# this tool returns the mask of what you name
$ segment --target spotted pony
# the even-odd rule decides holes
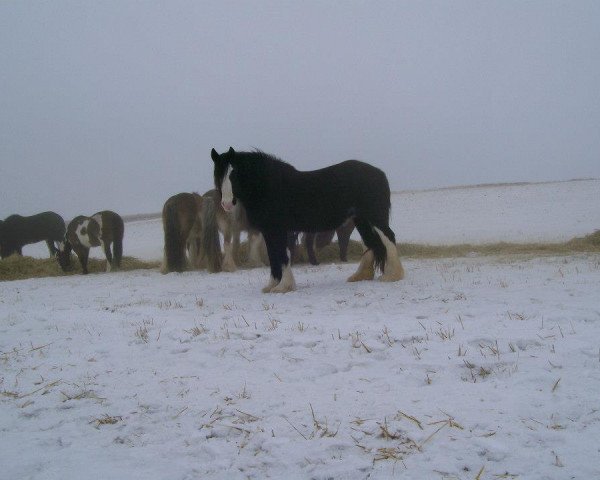
[[[112,211],[104,210],[89,217],[85,216],[76,216],[68,225],[64,240],[60,246],[57,256],[58,261],[63,271],[67,271],[70,267],[71,250],[75,252],[80,262],[83,274],[88,274],[88,261],[90,248],[102,246],[107,262],[106,268],[107,272],[120,267],[122,258],[124,229],[124,222],[118,214]]]

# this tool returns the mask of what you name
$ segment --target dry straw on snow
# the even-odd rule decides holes
[[[574,238],[566,242],[560,243],[501,243],[477,245],[466,244],[456,245],[435,245],[398,243],[398,250],[401,257],[420,258],[438,258],[461,257],[476,255],[565,255],[582,252],[600,252],[600,229],[593,233],[583,237]],[[73,270],[64,274],[60,269],[55,259],[38,259],[14,255],[0,262],[0,281],[15,280],[37,277],[45,277],[80,274],[81,272],[77,259],[72,257]],[[159,261],[153,262],[143,261],[133,257],[123,257],[121,269],[125,271],[131,270],[159,268]],[[325,247],[316,254],[321,263],[334,263],[339,261],[339,250],[336,242]],[[351,240],[348,249],[348,261],[357,262],[365,249],[361,242]],[[89,266],[90,273],[99,273],[105,271],[106,260],[90,259]],[[245,259],[247,246],[245,241],[241,246],[240,256]],[[299,263],[307,262],[306,254],[303,250],[299,254]]]

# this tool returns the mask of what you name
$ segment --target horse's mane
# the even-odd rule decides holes
[[[272,154],[269,154],[255,147],[253,150],[246,152],[236,152],[236,156],[244,160],[258,161],[267,165],[279,166],[285,169],[287,168],[295,170],[295,167]]]

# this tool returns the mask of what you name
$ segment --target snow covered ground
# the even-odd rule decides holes
[[[375,282],[345,283],[355,265],[327,265],[295,268],[298,291],[283,295],[265,295],[258,292],[269,276],[266,268],[210,275],[204,272],[162,275],[152,270],[5,282],[0,285],[0,479],[93,479],[124,478],[165,479],[248,478],[565,479],[600,479],[600,255],[585,254],[560,257],[491,257],[405,261],[406,279],[394,284]],[[598,229],[598,181],[537,186],[438,191],[395,195],[393,225],[400,240],[437,243],[509,240],[560,240]],[[127,223],[126,254],[159,259],[162,246],[159,222]],[[405,231],[399,219],[403,210],[410,220]],[[425,221],[438,222],[438,228],[421,226]]]
[[[400,242],[436,244],[450,244],[469,243],[480,244],[500,241],[513,242],[561,242],[577,236],[582,236],[600,228],[600,179],[551,183],[478,187],[409,192],[394,195],[391,221]]]

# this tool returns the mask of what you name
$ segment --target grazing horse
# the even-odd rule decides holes
[[[161,273],[175,272],[183,272],[187,268],[186,251],[189,257],[189,262],[192,268],[200,268],[200,255],[202,226],[201,217],[203,202],[203,197],[196,193],[180,193],[171,197],[165,202],[162,212],[162,218],[164,234],[164,258]]]
[[[307,252],[309,263],[313,265],[320,264],[316,257],[316,250],[319,250],[330,244],[335,234],[337,234],[340,259],[343,263],[347,261],[347,253],[350,237],[355,227],[354,222],[350,219],[334,230],[329,230],[322,232],[304,232],[302,240],[302,244]],[[288,246],[293,263],[296,261],[296,250],[299,234],[294,232],[289,235],[289,241]]]
[[[263,265],[260,255],[260,249],[262,245],[262,238],[259,231],[249,225],[245,209],[239,201],[230,212],[225,211],[221,203],[221,196],[219,190],[213,189],[208,191],[203,195],[204,203],[202,214],[202,254],[208,262],[210,271],[214,272],[223,271],[232,272],[237,269],[236,264],[239,260],[240,233],[245,230],[248,234],[249,258],[249,264],[254,267]],[[219,230],[223,235],[223,256],[221,252],[219,238]]]
[[[51,257],[55,255],[57,250],[55,243],[63,240],[65,233],[65,223],[62,217],[54,212],[49,211],[30,216],[11,215],[2,222],[0,220],[0,254],[1,258],[5,258],[15,253],[22,255],[22,247],[25,245],[35,243],[42,241],[46,241]]]
[[[221,194],[223,208],[230,212],[237,201],[242,202],[246,210],[249,222],[263,234],[267,247],[272,277],[263,292],[283,293],[296,289],[286,245],[289,231],[317,232],[334,229],[352,217],[361,237],[367,248],[361,259],[358,269],[347,281],[374,279],[375,268],[382,270],[381,281],[396,281],[403,278],[404,272],[398,256],[394,233],[389,226],[389,213],[391,208],[389,183],[383,171],[369,164],[355,160],[350,160],[318,170],[302,172],[275,157],[259,151],[237,152],[232,148],[220,155],[212,148],[211,155],[214,165],[214,184]]]
[[[88,263],[89,251],[91,247],[102,246],[107,260],[106,271],[110,271],[114,268],[120,268],[122,256],[124,225],[122,218],[115,212],[104,210],[89,217],[83,216],[77,216],[68,225],[63,244],[57,254],[58,261],[64,272],[70,265],[70,258],[71,250],[75,251],[81,265],[83,274],[88,274]],[[113,248],[111,253],[111,243]]]

